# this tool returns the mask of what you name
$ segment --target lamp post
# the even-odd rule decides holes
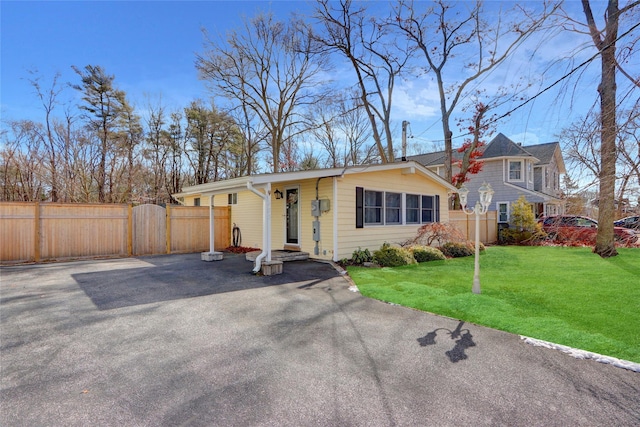
[[[490,185],[485,182],[479,189],[480,198],[472,209],[467,209],[467,198],[469,191],[467,187],[463,184],[458,192],[463,213],[470,215],[475,214],[475,252],[474,275],[472,292],[479,295],[481,292],[479,274],[479,223],[480,215],[483,215],[487,213],[494,192]]]

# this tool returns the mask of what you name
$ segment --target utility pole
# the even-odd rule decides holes
[[[401,160],[406,162],[407,141],[407,126],[409,125],[409,121],[403,121],[402,124],[402,156]]]

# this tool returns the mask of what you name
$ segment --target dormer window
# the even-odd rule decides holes
[[[518,181],[522,182],[523,180],[523,168],[522,161],[510,161],[508,162],[509,172],[509,181]]]

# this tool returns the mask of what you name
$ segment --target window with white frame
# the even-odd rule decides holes
[[[368,225],[374,225],[383,223],[383,192],[379,191],[364,191],[364,223]]]
[[[510,161],[508,162],[509,172],[509,181],[523,181],[522,170],[522,161]]]
[[[194,198],[194,206],[200,206],[201,204],[201,200],[198,196],[198,198]]]
[[[544,185],[543,183],[544,188],[548,188],[550,187],[549,178],[549,171],[547,167],[545,167],[545,178]]]
[[[420,196],[413,194],[407,194],[406,197],[405,207],[406,223],[409,224],[420,224]]]
[[[234,205],[238,203],[238,194],[236,193],[229,193],[228,196],[228,204],[230,205]]]
[[[508,223],[509,219],[509,203],[507,202],[498,202],[497,205],[498,219],[498,223]]]
[[[439,207],[440,199],[439,195],[423,195],[367,190],[357,186],[356,191],[356,228],[372,225],[392,225],[415,224],[434,222],[438,222],[440,212]]]
[[[422,202],[421,217],[422,223],[427,223],[434,222],[435,215],[434,196],[422,196]]]
[[[533,163],[531,162],[527,162],[528,175],[528,179],[529,183],[533,183],[533,176],[534,178],[533,169]]]
[[[402,193],[385,192],[385,224],[402,224]]]

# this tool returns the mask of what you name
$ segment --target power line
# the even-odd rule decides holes
[[[512,113],[518,110],[527,104],[534,100],[572,75],[578,70],[591,62],[600,55],[602,50],[605,50],[640,26],[640,23],[637,23],[628,30],[602,49],[600,50],[591,57],[580,64],[548,86],[533,96],[502,115],[488,122],[487,125],[491,125],[508,116]],[[452,137],[453,140],[474,134],[471,131],[463,134]],[[431,140],[434,142],[442,142],[445,140]],[[426,131],[420,134],[420,135],[424,134]]]

